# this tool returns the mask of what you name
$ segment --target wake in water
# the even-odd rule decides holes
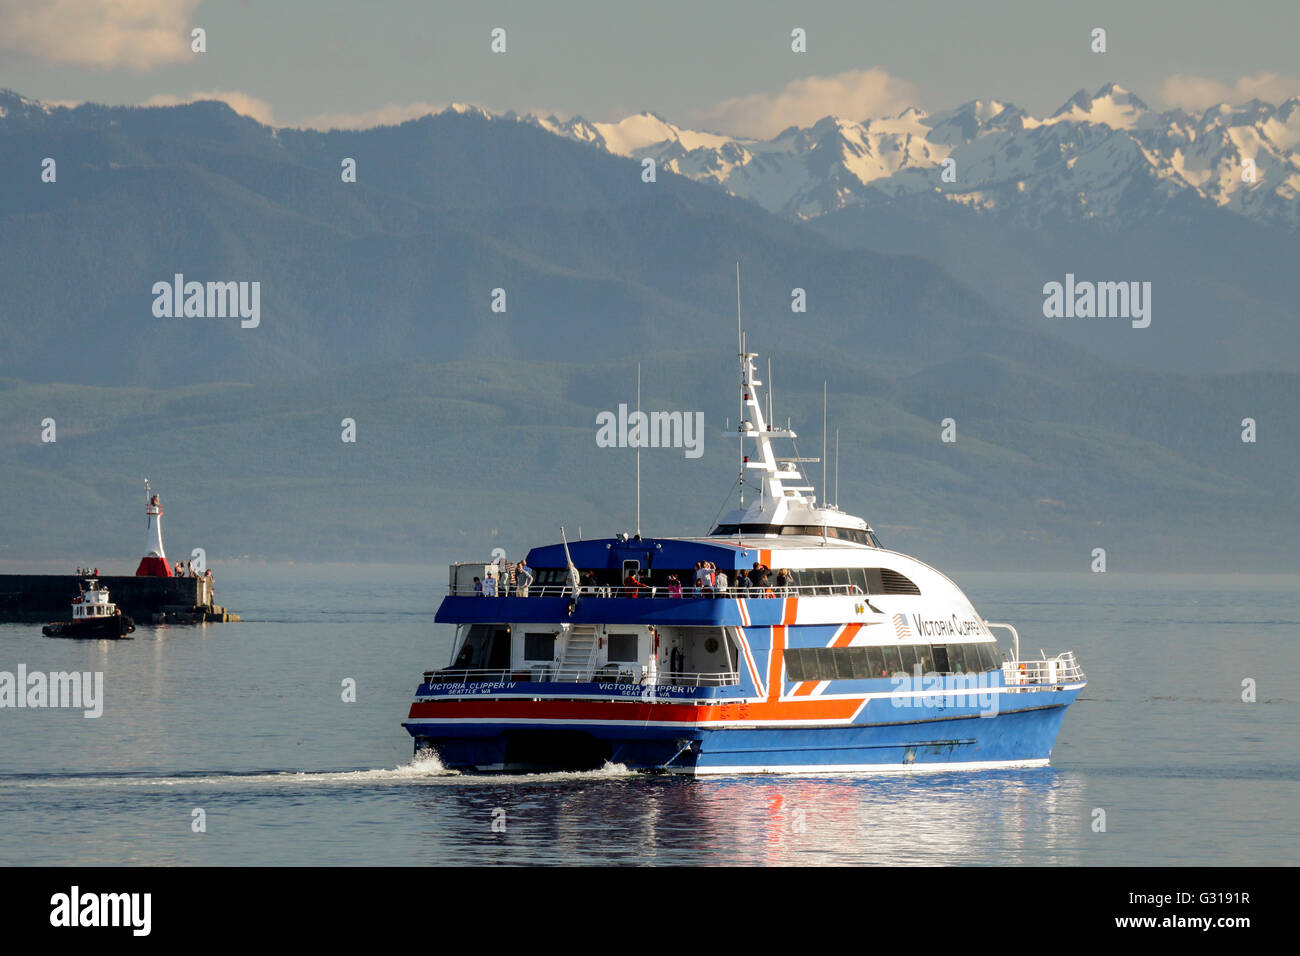
[[[600,770],[509,775],[475,775],[445,768],[432,750],[422,750],[410,762],[391,769],[344,771],[287,771],[246,774],[234,773],[210,774],[195,773],[161,777],[141,777],[125,774],[42,776],[0,779],[0,791],[13,788],[150,787],[171,787],[272,785],[277,786],[382,785],[452,783],[505,785],[522,782],[552,782],[612,779],[639,776],[624,765],[607,763]]]

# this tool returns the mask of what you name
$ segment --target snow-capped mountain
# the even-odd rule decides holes
[[[853,205],[927,197],[1006,215],[1031,224],[1056,216],[1118,222],[1185,196],[1290,229],[1300,228],[1300,96],[1276,106],[1255,100],[1238,107],[1219,105],[1197,115],[1179,111],[1155,112],[1136,96],[1111,82],[1091,96],[1081,89],[1049,117],[1036,118],[1011,104],[977,100],[934,115],[912,107],[896,116],[858,122],[829,116],[807,128],[790,127],[771,140],[744,139],[685,129],[647,112],[613,123],[522,117],[552,132],[632,159],[654,158],[661,168],[714,185],[784,215],[808,219]]]

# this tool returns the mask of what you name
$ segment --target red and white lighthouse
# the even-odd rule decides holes
[[[163,511],[158,494],[152,492],[148,479],[145,479],[147,504],[146,511],[148,522],[146,553],[141,559],[136,571],[136,576],[147,576],[170,577],[174,575],[167,560],[163,546],[161,528],[161,520]]]

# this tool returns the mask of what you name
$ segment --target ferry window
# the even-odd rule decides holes
[[[996,645],[989,643],[979,644],[982,658],[983,670],[996,670],[1001,668],[1002,660]]]
[[[917,595],[921,593],[919,589],[910,579],[898,572],[888,568],[880,568],[880,572],[882,579],[882,593],[889,594],[906,594]]]
[[[899,647],[902,663],[902,669],[911,676],[915,673],[915,667],[917,659],[916,648],[914,645],[903,645]]]
[[[915,648],[917,664],[920,666],[922,674],[933,673],[933,656],[931,647],[928,645],[916,645]]]
[[[856,587],[861,594],[869,594],[869,587],[866,576],[866,569],[858,568],[849,569],[850,583]]]
[[[881,570],[878,568],[861,569],[866,581],[866,593],[871,594],[883,594],[884,590],[881,577]]]
[[[553,661],[555,654],[555,633],[524,633],[524,660],[529,661]]]
[[[871,677],[876,678],[883,676],[884,672],[884,661],[880,647],[876,646],[867,647],[868,665],[868,672]]]
[[[611,662],[638,662],[638,635],[634,633],[611,634],[608,637],[608,650],[607,659]]]
[[[787,677],[792,681],[801,682],[810,679],[808,671],[807,649],[787,649],[784,656],[784,660]]]
[[[962,673],[966,671],[966,649],[965,645],[959,644],[948,645],[949,666],[953,673]]]
[[[849,676],[855,679],[861,679],[868,678],[873,676],[870,664],[869,648],[865,647],[845,648],[843,655],[848,661]]]
[[[884,646],[882,650],[884,661],[884,670],[887,675],[892,675],[902,669],[902,663],[900,653],[897,646]]]
[[[832,569],[832,580],[835,587],[835,593],[841,594],[845,593],[850,582],[850,575],[848,569]]]
[[[829,569],[818,569],[813,572],[814,582],[817,586],[817,594],[827,594],[832,593],[830,589],[833,582],[833,572]]]
[[[942,674],[950,672],[950,667],[948,655],[948,649],[946,645],[933,645],[932,649],[934,657],[935,667],[935,672]]]
[[[815,656],[814,679],[821,680],[832,679],[835,672],[835,659],[834,648],[814,648]]]
[[[851,679],[857,676],[854,672],[854,666],[855,648],[836,648],[833,656],[834,662],[833,677],[840,680]]]

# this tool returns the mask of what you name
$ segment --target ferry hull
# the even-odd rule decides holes
[[[531,772],[597,769],[607,762],[627,766],[630,770],[705,775],[768,773],[816,774],[835,773],[890,773],[935,770],[973,770],[1047,765],[1067,708],[1080,691],[1069,689],[1035,693],[1033,705],[982,717],[971,709],[939,708],[912,709],[909,719],[875,723],[854,723],[835,726],[758,726],[714,727],[671,722],[583,719],[583,710],[593,710],[591,704],[549,709],[558,716],[536,719],[479,717],[465,722],[417,717],[414,709],[405,726],[415,739],[415,750],[433,749],[446,768],[477,772]]]

